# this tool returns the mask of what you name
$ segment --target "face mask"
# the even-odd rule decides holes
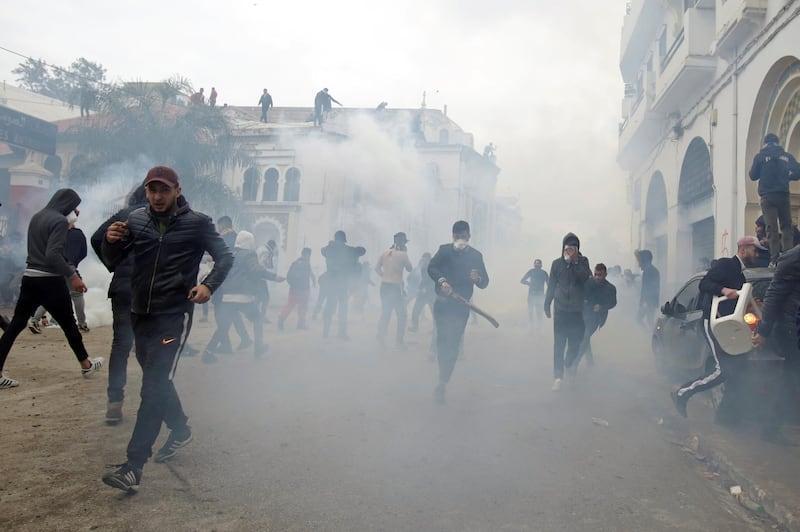
[[[458,240],[454,240],[454,247],[457,251],[461,251],[465,249],[468,245],[468,241],[463,239],[456,239]]]
[[[78,215],[76,214],[74,210],[73,211],[69,213],[66,217],[69,224],[71,225],[76,223],[78,219]]]

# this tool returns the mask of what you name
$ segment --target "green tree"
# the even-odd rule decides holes
[[[75,186],[89,186],[103,179],[105,169],[112,165],[142,161],[143,166],[161,164],[173,167],[181,177],[182,187],[194,206],[211,214],[222,212],[238,212],[241,203],[235,193],[221,183],[219,177],[225,165],[242,165],[247,162],[234,143],[229,126],[221,110],[204,106],[180,106],[172,103],[177,96],[190,92],[191,86],[185,79],[177,77],[158,83],[134,82],[104,86],[97,96],[98,113],[93,120],[81,123],[64,135],[77,143],[79,153],[86,156],[87,163],[69,178]]]
[[[63,68],[46,64],[43,60],[28,58],[17,66],[12,72],[18,76],[17,81],[25,88],[34,92],[72,104],[79,103],[81,90],[96,91],[105,83],[106,70],[102,65],[80,57],[73,62],[68,68]]]

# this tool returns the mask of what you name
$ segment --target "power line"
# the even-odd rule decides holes
[[[83,81],[85,81],[111,88],[113,85],[109,83],[89,78],[78,73],[73,72],[62,67],[48,63],[41,59],[35,59],[20,52],[1,46],[0,47],[0,51],[4,51],[33,62],[39,63],[45,67],[52,69],[70,77]],[[103,66],[98,64],[101,68]]]

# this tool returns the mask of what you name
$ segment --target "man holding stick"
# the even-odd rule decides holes
[[[468,244],[470,237],[470,227],[466,221],[458,221],[452,226],[453,243],[441,245],[428,266],[428,273],[436,284],[435,290],[437,296],[434,305],[434,316],[437,336],[436,340],[440,375],[434,396],[437,403],[441,404],[445,403],[445,390],[454,368],[469,315],[470,309],[465,303],[471,299],[475,285],[482,289],[488,287],[489,279],[481,253]]]

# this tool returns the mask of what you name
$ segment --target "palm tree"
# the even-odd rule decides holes
[[[143,167],[161,164],[173,167],[181,177],[182,187],[194,206],[210,212],[239,212],[240,201],[233,191],[220,182],[221,169],[227,165],[246,165],[249,159],[234,144],[230,129],[223,113],[218,109],[202,106],[182,106],[174,104],[176,98],[192,87],[186,79],[177,76],[159,83],[135,82],[105,86],[97,96],[98,113],[66,133],[77,143],[79,153],[85,155],[87,161],[78,174],[69,176],[72,184],[87,186],[102,180],[104,172],[109,166],[129,162],[139,162]]]

